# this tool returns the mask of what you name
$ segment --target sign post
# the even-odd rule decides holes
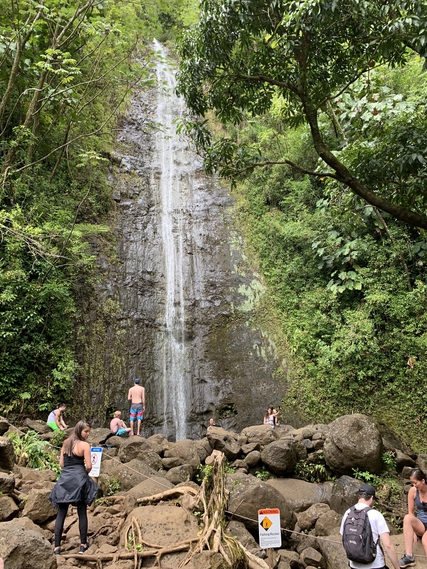
[[[102,451],[103,451],[102,447],[91,447],[91,455],[92,469],[89,473],[89,476],[93,478],[98,478],[100,473],[101,462],[102,456]]]
[[[274,557],[272,548],[280,548],[282,544],[281,536],[280,517],[280,509],[269,508],[271,509],[262,509],[258,510],[259,540],[259,544],[262,549],[267,549],[269,567],[272,568],[274,564]]]

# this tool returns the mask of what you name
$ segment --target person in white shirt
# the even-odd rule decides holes
[[[377,554],[375,559],[372,563],[366,564],[359,563],[349,560],[350,567],[354,569],[381,569],[386,568],[383,552],[380,546],[380,542],[387,554],[394,568],[395,569],[400,569],[397,555],[390,538],[390,531],[383,515],[374,509],[367,511],[367,515],[371,526],[374,542],[378,541],[377,548]],[[354,508],[361,509],[368,507],[372,508],[375,500],[375,488],[367,484],[362,484],[358,491],[358,501]],[[351,509],[348,509],[344,515],[341,524],[340,533],[343,535],[344,523]]]

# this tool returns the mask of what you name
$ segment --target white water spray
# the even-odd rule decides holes
[[[158,84],[157,121],[159,125],[159,130],[156,135],[156,159],[160,168],[159,185],[161,230],[164,262],[165,296],[164,327],[161,354],[163,378],[164,434],[170,434],[171,426],[167,424],[168,412],[172,411],[174,433],[177,440],[186,438],[188,399],[190,394],[186,392],[188,367],[185,340],[184,256],[183,251],[185,230],[182,212],[185,204],[185,187],[182,183],[182,171],[180,166],[185,163],[185,146],[176,133],[175,120],[184,112],[184,104],[175,94],[175,77],[172,67],[165,62],[167,54],[163,46],[155,40],[154,47],[159,54],[156,70]]]

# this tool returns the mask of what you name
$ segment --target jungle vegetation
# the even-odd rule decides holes
[[[147,3],[113,0],[72,3],[53,0],[0,1],[0,393],[1,413],[43,415],[53,402],[66,398],[80,380],[78,362],[79,290],[96,280],[96,265],[89,246],[91,235],[109,235],[106,222],[110,201],[107,173],[115,128],[136,84],[150,89],[151,38],[172,39],[181,34],[179,88],[196,118],[187,124],[209,171],[231,180],[237,200],[237,215],[267,289],[260,312],[290,362],[290,386],[284,405],[300,407],[309,419],[325,422],[350,411],[371,413],[420,450],[427,431],[426,356],[427,283],[426,194],[427,129],[425,65],[427,34],[427,6],[425,1],[311,0],[203,0],[199,8],[189,0]]]
[[[106,176],[115,128],[135,86],[150,88],[150,55],[153,36],[166,37],[159,20],[168,20],[170,29],[179,14],[179,2],[174,5],[175,17],[168,19],[169,8],[159,4],[118,0],[72,2],[57,0],[0,0],[0,399],[2,414],[36,414],[51,408],[52,403],[69,397],[78,377],[76,342],[79,286],[96,280],[96,268],[88,240],[91,236],[109,231],[104,223],[111,201]]]
[[[180,46],[179,88],[195,118],[183,125],[192,136],[209,170],[231,180],[238,198],[239,216],[269,291],[262,311],[292,362],[290,389],[283,403],[291,408],[297,405],[314,421],[327,421],[343,413],[366,412],[385,423],[420,450],[427,432],[427,393],[423,382],[427,372],[426,193],[427,167],[426,77],[427,3],[423,1],[307,0],[303,1],[203,0],[198,24],[184,32]]]

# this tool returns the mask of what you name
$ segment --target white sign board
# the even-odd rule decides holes
[[[280,522],[280,509],[260,509],[258,512],[259,538],[259,544],[261,549],[276,548],[280,548],[282,544]]]
[[[95,477],[95,478],[99,477],[102,455],[102,451],[103,451],[102,447],[91,447],[91,455],[92,469],[89,473],[90,478],[91,477]]]

